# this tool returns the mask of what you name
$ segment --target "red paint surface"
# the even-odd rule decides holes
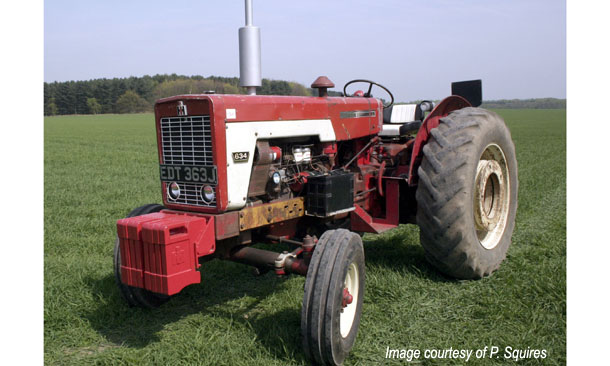
[[[351,230],[361,232],[380,233],[391,229],[398,226],[399,222],[399,181],[392,179],[386,179],[385,196],[385,211],[383,217],[373,217],[359,205],[355,205],[355,210],[351,212]]]
[[[342,300],[342,307],[344,308],[346,307],[353,302],[353,296],[350,294],[348,289],[346,288],[343,289]]]
[[[199,257],[213,254],[215,250],[214,217],[210,216],[193,215],[168,211],[161,212],[122,219],[117,221],[117,231],[120,243],[121,263],[121,276],[123,283],[135,287],[143,288],[156,293],[171,295],[178,293],[185,287],[191,284],[200,283],[200,274],[197,270]]]
[[[280,162],[282,158],[282,151],[280,147],[276,146],[271,146],[270,148],[271,150],[274,154],[274,158],[272,161],[275,163]]]
[[[409,169],[409,184],[414,186],[417,182],[417,169],[421,163],[423,156],[423,148],[429,139],[431,130],[438,127],[440,119],[446,116],[452,111],[471,106],[467,100],[459,96],[454,95],[446,98],[439,103],[426,118],[418,131],[413,147]]]
[[[165,206],[171,209],[183,209],[186,207],[193,211],[209,213],[216,213],[223,212],[228,205],[227,180],[226,165],[227,167],[226,155],[225,110],[222,106],[222,100],[212,99],[205,95],[190,95],[186,96],[178,96],[159,100],[155,105],[155,116],[157,135],[158,154],[160,164],[163,164],[162,150],[161,145],[160,120],[161,118],[178,116],[176,107],[179,101],[183,101],[187,107],[188,115],[193,116],[210,115],[213,158],[214,165],[217,167],[217,174],[218,182],[216,188],[216,207],[201,207],[173,204],[167,200],[167,188],[165,183],[161,183],[163,201]]]
[[[217,207],[198,207],[173,204],[167,200],[166,184],[162,183],[162,189],[163,201],[166,207],[174,209],[188,209],[194,211],[208,213],[219,213],[225,211],[228,204],[226,171],[227,161],[225,123],[235,123],[253,121],[280,121],[318,119],[330,119],[336,136],[337,141],[346,140],[377,134],[381,128],[383,116],[383,107],[381,102],[374,98],[317,97],[228,95],[181,95],[159,100],[155,106],[155,113],[159,161],[163,163],[160,134],[160,119],[166,117],[173,117],[177,116],[176,106],[180,100],[187,106],[188,115],[192,116],[205,115],[210,115],[212,133],[214,164],[217,168],[218,183],[217,188]],[[375,117],[341,118],[341,112],[375,110]],[[236,109],[236,119],[226,120],[226,109]]]

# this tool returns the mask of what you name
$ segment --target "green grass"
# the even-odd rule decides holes
[[[300,315],[304,278],[295,275],[281,280],[270,274],[255,278],[248,267],[229,262],[213,261],[203,265],[201,285],[190,286],[164,306],[153,311],[130,308],[119,298],[112,272],[112,252],[115,235],[115,222],[136,206],[161,200],[153,115],[101,115],[45,118],[45,189],[44,348],[46,364],[119,364],[300,365],[306,363],[301,350]],[[379,236],[364,236],[367,279],[362,321],[357,342],[345,365],[404,364],[404,360],[389,362],[384,357],[386,348],[441,348],[478,349],[487,346],[546,349],[549,355],[544,361],[526,360],[517,364],[566,364],[566,156],[565,110],[499,110],[510,128],[516,146],[519,165],[519,206],[513,243],[501,268],[490,277],[479,281],[453,281],[440,275],[426,262],[415,225],[404,226]],[[508,361],[500,359],[471,360],[469,364],[504,364]],[[459,362],[422,360],[421,365],[463,364]]]

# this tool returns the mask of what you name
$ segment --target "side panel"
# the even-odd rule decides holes
[[[374,98],[350,97],[308,97],[286,96],[257,96],[235,95],[210,95],[211,99],[223,101],[228,122],[275,121],[325,119],[330,119],[338,141],[362,137],[378,133],[381,128],[383,120],[383,107],[381,102]]]
[[[226,150],[228,193],[227,209],[231,210],[245,207],[256,142],[259,139],[264,139],[303,136],[316,136],[323,142],[334,141],[336,137],[330,119],[320,120],[263,121],[254,122],[226,123],[227,146]],[[247,152],[249,156],[248,160],[244,162],[233,162],[233,153]]]
[[[383,106],[377,99],[371,98],[334,98],[336,103],[329,103],[329,115],[333,123],[337,137],[337,141],[349,140],[379,133],[381,130],[383,122]]]

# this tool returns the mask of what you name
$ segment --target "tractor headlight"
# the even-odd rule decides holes
[[[201,192],[201,196],[204,202],[208,204],[214,201],[215,197],[215,193],[213,187],[209,185],[206,185],[202,187]]]
[[[272,180],[275,185],[278,185],[280,183],[281,177],[280,173],[278,172],[274,172],[272,175]]]
[[[169,184],[167,189],[168,197],[172,200],[177,200],[180,196],[181,191],[180,190],[180,186],[175,182],[171,182],[173,183]]]

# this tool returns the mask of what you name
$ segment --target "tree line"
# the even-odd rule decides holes
[[[496,100],[484,101],[481,106],[482,108],[495,109],[566,109],[567,99],[547,98],[535,98],[533,99],[524,99]]]
[[[44,83],[44,114],[48,116],[55,115],[81,114],[124,113],[151,112],[155,101],[161,98],[182,94],[195,94],[213,91],[220,94],[245,94],[245,88],[239,87],[239,78],[235,77],[170,75],[164,74],[151,76],[105,79],[107,78],[84,81],[75,81]],[[562,109],[566,109],[566,99],[544,98],[536,99],[520,99],[484,101],[482,107],[496,109],[507,108]],[[306,96],[317,95],[317,92],[298,83],[279,80],[262,79],[262,85],[256,92],[261,95],[289,95]],[[328,91],[330,96],[341,96],[342,92]]]
[[[245,88],[239,87],[239,79],[235,77],[201,76],[165,75],[106,79],[107,78],[84,81],[75,81],[44,83],[44,114],[49,116],[54,115],[82,114],[121,113],[151,112],[155,101],[161,98],[182,94],[195,94],[213,91],[220,94],[245,94]],[[312,90],[298,83],[279,80],[262,79],[262,85],[256,92],[262,95],[293,95],[308,96],[312,95]]]

